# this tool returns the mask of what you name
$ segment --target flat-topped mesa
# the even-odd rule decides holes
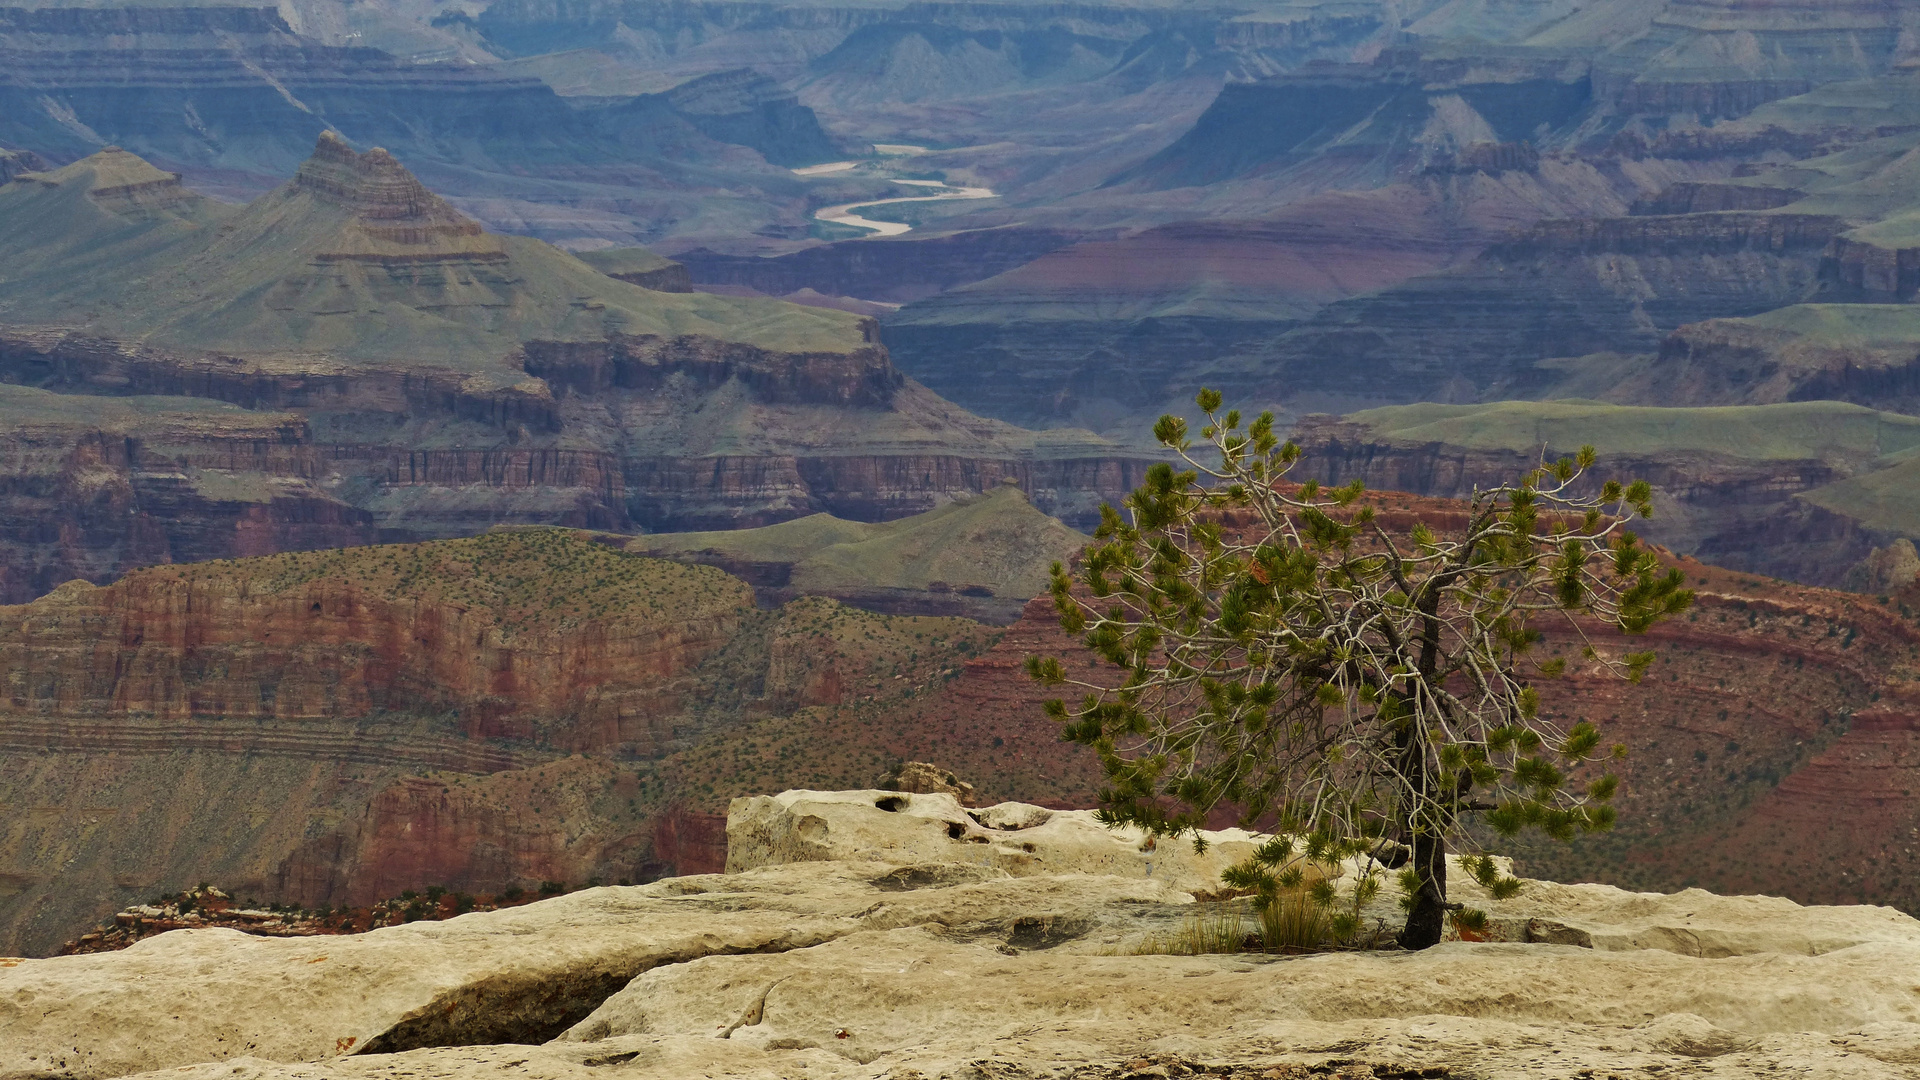
[[[55,187],[73,183],[85,183],[88,198],[103,209],[116,214],[134,214],[176,206],[204,198],[181,184],[181,174],[161,170],[140,157],[117,146],[110,145],[87,157],[55,170],[17,174],[13,179]]]
[[[353,217],[345,249],[318,254],[318,261],[412,262],[454,257],[498,262],[508,258],[498,241],[431,191],[383,147],[359,154],[331,130],[321,134],[311,157],[296,173],[289,190],[347,210]]]

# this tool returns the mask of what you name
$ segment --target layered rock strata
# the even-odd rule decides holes
[[[713,210],[753,228],[805,231],[805,194],[785,166],[835,159],[844,153],[807,108],[762,75],[743,69],[690,78],[663,93],[618,94],[579,109],[537,78],[500,67],[478,43],[400,12],[280,11],[270,7],[158,8],[0,8],[0,138],[64,163],[116,142],[235,196],[259,194],[297,166],[314,138],[331,127],[362,145],[386,145],[506,221],[546,236],[642,242],[687,229],[700,237]],[[650,198],[637,207],[630,192],[638,185],[650,188]]]
[[[214,879],[236,894],[312,907],[359,905],[432,886],[483,894],[556,882],[645,880],[676,869],[718,868],[711,822],[674,792],[729,783],[727,769],[683,775],[664,756],[710,742],[727,749],[732,732],[763,717],[911,696],[984,645],[990,633],[963,619],[889,619],[812,598],[763,612],[748,585],[717,570],[635,557],[583,535],[532,529],[435,544],[375,547],[145,569],[103,588],[74,581],[31,605],[0,609],[0,647],[14,676],[0,709],[0,950],[47,952],[130,902]],[[876,774],[889,762],[859,754],[856,768]]]
[[[59,469],[104,432],[107,413],[165,411],[158,395],[223,402],[277,417],[278,458],[297,461],[303,485],[284,483],[285,466],[197,449],[162,449],[159,429],[127,432],[146,441],[104,451],[105,489],[121,491],[119,516],[75,513],[98,498],[33,504],[69,521],[60,541],[43,529],[12,550],[0,599],[22,601],[73,575],[101,581],[140,562],[232,556],[369,539],[407,540],[470,533],[503,522],[626,530],[760,525],[821,510],[866,520],[907,516],[1016,478],[1046,510],[1081,517],[1132,486],[1143,463],[1086,434],[1036,435],[972,417],[902,378],[867,320],[837,312],[650,289],[617,279],[537,241],[492,235],[434,195],[384,150],[359,153],[327,134],[291,182],[242,210],[211,202],[126,151],[107,151],[53,173],[33,174],[1,189],[0,382],[47,392],[5,389],[21,411],[58,401],[62,425],[34,428],[44,449],[19,459],[18,495],[59,490]],[[128,526],[165,513],[165,541],[129,537]],[[179,472],[164,506],[138,473]]]
[[[1065,230],[1011,227],[881,242],[843,241],[775,257],[732,255],[697,248],[677,255],[697,284],[745,287],[770,296],[784,296],[807,288],[831,296],[843,296],[890,303],[906,303],[1011,270],[1083,238],[1079,233]]]
[[[1532,396],[1551,390],[1560,374],[1539,361],[1601,353],[1650,353],[1660,349],[1667,332],[1708,317],[1752,315],[1806,298],[1816,287],[1824,251],[1847,222],[1834,216],[1729,211],[1721,212],[1542,222],[1490,247],[1468,264],[1410,280],[1374,294],[1336,302],[1280,339],[1267,356],[1220,367],[1217,382],[1239,381],[1265,401],[1300,397],[1297,386],[1342,402],[1387,404],[1415,401],[1469,401]]]

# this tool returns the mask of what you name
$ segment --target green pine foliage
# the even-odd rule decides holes
[[[1690,607],[1692,593],[1627,526],[1652,512],[1649,484],[1596,479],[1594,450],[1544,464],[1511,484],[1474,493],[1462,522],[1388,529],[1357,482],[1337,487],[1289,480],[1300,450],[1276,435],[1271,412],[1246,422],[1211,390],[1196,399],[1208,419],[1199,436],[1218,461],[1199,461],[1184,420],[1163,416],[1154,434],[1189,467],[1156,464],[1120,512],[1109,506],[1076,574],[1056,563],[1050,586],[1062,625],[1105,663],[1110,679],[1069,679],[1059,658],[1029,657],[1030,676],[1080,693],[1046,703],[1067,738],[1093,749],[1104,768],[1103,820],[1193,838],[1216,809],[1232,808],[1245,825],[1277,824],[1277,837],[1225,878],[1269,908],[1302,886],[1318,897],[1336,939],[1358,934],[1358,910],[1380,886],[1378,870],[1404,867],[1409,919],[1400,941],[1416,948],[1438,941],[1446,912],[1444,855],[1449,842],[1475,817],[1503,837],[1534,828],[1557,840],[1612,827],[1618,779],[1603,763],[1623,753],[1589,723],[1542,716],[1536,683],[1564,676],[1567,658],[1537,655],[1544,619],[1562,620],[1588,669],[1639,682],[1654,654],[1601,647],[1600,631],[1634,635]],[[1301,867],[1345,863],[1363,870],[1337,906],[1331,881],[1305,882]],[[1464,867],[1498,898],[1519,886],[1478,857]],[[1584,785],[1569,778],[1590,761],[1604,771]]]

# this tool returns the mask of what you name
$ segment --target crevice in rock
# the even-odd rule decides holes
[[[503,1044],[540,1045],[551,1041],[582,1021],[639,975],[654,969],[720,955],[776,954],[821,945],[842,935],[831,933],[744,947],[714,949],[669,957],[634,970],[569,973],[480,980],[441,996],[364,1044],[356,1054],[383,1054],[429,1048]]]
[[[417,1013],[367,1041],[358,1054],[383,1054],[423,1048],[499,1044],[544,1044],[587,1017],[607,999],[624,987],[636,973],[593,972],[559,975],[535,980],[517,979],[482,980],[440,996]]]

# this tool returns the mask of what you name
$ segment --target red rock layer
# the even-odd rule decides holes
[[[642,815],[618,810],[637,792],[634,775],[605,759],[576,756],[528,769],[473,778],[444,775],[399,777],[376,794],[357,821],[312,839],[288,856],[258,888],[261,892],[310,906],[367,905],[406,890],[437,883],[472,891],[499,891],[519,882],[642,879],[659,873]]]
[[[358,582],[351,575],[378,572],[399,549],[372,548],[340,561],[333,572],[302,581],[298,565],[159,567],[137,572],[108,587],[71,584],[35,604],[0,609],[0,655],[13,676],[4,708],[15,715],[42,717],[256,718],[282,720],[353,718],[378,710],[457,710],[472,735],[529,736],[534,718],[566,719],[565,729],[547,733],[563,749],[654,746],[649,720],[673,710],[672,680],[726,642],[753,603],[750,588],[715,572],[660,564],[665,575],[702,574],[721,584],[709,591],[678,597],[668,609],[635,607],[590,617],[526,626],[481,601],[456,592],[402,592]],[[512,557],[502,537],[450,543],[502,549],[500,557]],[[592,551],[593,545],[578,539],[558,542]]]

